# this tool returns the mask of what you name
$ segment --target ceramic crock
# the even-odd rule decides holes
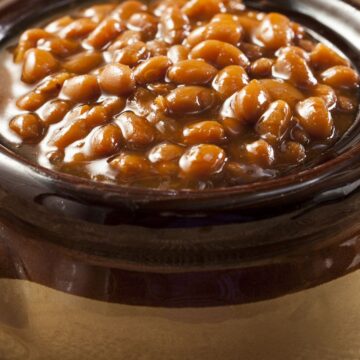
[[[40,168],[0,144],[0,360],[103,359],[156,360],[358,360],[360,356],[360,214],[360,147],[358,118],[350,132],[323,158],[297,174],[264,183],[201,192],[185,191],[180,192],[130,189],[96,183]],[[360,68],[360,4],[356,1],[324,0],[294,0],[290,1],[247,1],[254,8],[284,12],[333,42]],[[0,5],[0,40],[4,44],[26,27],[57,11],[67,11],[85,1],[1,0]]]

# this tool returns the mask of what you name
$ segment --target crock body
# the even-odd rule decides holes
[[[359,259],[360,239],[357,218],[360,194],[355,192],[349,196],[334,202],[290,211],[264,219],[239,223],[165,228],[156,228],[134,225],[96,225],[43,211],[42,205],[25,202],[3,192],[1,201],[1,272],[0,353],[4,359],[60,359],[116,358],[145,359],[283,359],[358,359],[359,325]],[[152,257],[155,252],[139,249],[132,261],[109,256],[118,239],[105,234],[107,230],[111,234],[123,233],[131,243],[142,238],[157,246],[159,257]],[[69,234],[78,228],[89,234],[94,231],[102,242],[109,245],[110,254],[99,253],[96,242],[93,247],[81,241],[72,248],[58,242],[61,237],[77,240]],[[221,241],[232,239],[249,245],[249,239],[264,239],[271,234],[280,241],[269,245],[257,243],[255,248],[234,249],[234,257],[222,255]],[[40,227],[39,220],[49,225],[45,230]],[[280,242],[285,233],[290,241]],[[70,228],[64,233],[61,224]]]

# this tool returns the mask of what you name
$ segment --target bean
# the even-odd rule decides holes
[[[81,18],[81,19],[74,20],[74,21],[65,27],[60,31],[60,36],[69,39],[79,39],[84,38],[90,34],[97,26],[97,23],[89,19],[85,18]]]
[[[271,143],[274,142],[279,142],[283,138],[289,127],[289,124],[292,117],[292,113],[289,105],[285,101],[279,100],[272,103],[268,109],[261,117],[256,125],[256,130],[263,138]]]
[[[163,13],[160,19],[158,36],[166,42],[172,45],[181,43],[186,37],[189,33],[190,29],[190,22],[188,17],[178,8],[174,7],[169,9]]]
[[[83,115],[89,112],[92,108],[90,105],[84,104],[86,105],[78,105],[73,108],[66,116],[65,123],[69,123],[77,119]]]
[[[60,100],[54,100],[47,103],[40,109],[39,114],[42,120],[45,125],[51,125],[60,122],[66,115],[69,111],[71,107],[71,106],[68,102]]]
[[[351,68],[346,66],[335,66],[326,70],[321,74],[321,78],[324,83],[325,84],[334,88],[338,88],[353,89],[358,87],[359,83],[359,76],[357,72]]]
[[[61,90],[63,85],[65,81],[73,77],[73,75],[65,72],[63,72],[52,76],[47,79],[39,85],[36,89],[36,91],[43,94],[48,98],[54,97],[58,95]]]
[[[336,66],[349,66],[349,61],[343,57],[337,52],[333,50],[327,46],[320,43],[315,46],[310,55],[311,65],[316,68],[321,70],[325,70],[331,67]]]
[[[110,118],[115,117],[113,116],[117,115],[125,108],[126,104],[126,99],[127,98],[115,96],[117,97],[109,97],[103,100],[101,104],[101,105],[105,110]]]
[[[40,40],[38,43],[38,49],[39,49],[51,52],[54,55],[60,57],[66,57],[75,53],[79,51],[80,47],[80,46],[76,41],[72,40],[59,38],[54,36],[53,38],[48,39],[44,40]]]
[[[115,5],[113,4],[98,4],[100,5],[95,5],[88,8],[81,14],[83,16],[89,18],[95,22],[98,23],[104,19],[106,17],[115,9]]]
[[[233,65],[226,67],[218,73],[213,82],[213,88],[224,98],[228,98],[237,91],[241,90],[245,86],[249,83],[249,79],[247,74],[245,70],[240,66]]]
[[[242,26],[238,23],[232,21],[212,22],[205,26],[197,28],[191,32],[186,40],[186,46],[193,47],[203,41],[208,40],[216,40],[231,44],[237,46],[240,42],[243,36],[243,30]]]
[[[294,51],[288,51],[283,53],[278,58],[273,68],[273,75],[278,78],[289,81],[296,86],[303,88],[311,88],[317,85],[317,81],[306,61]]]
[[[72,101],[80,103],[84,102],[93,101],[97,99],[100,95],[100,89],[97,78],[93,75],[81,75],[72,78],[68,80],[66,80],[63,86],[61,95],[66,98]]]
[[[138,88],[137,88],[133,96],[129,99],[128,100],[128,107],[134,110],[137,114],[145,117],[153,113],[154,107],[154,103],[157,95],[148,90],[140,87]]]
[[[337,96],[334,90],[334,89],[329,86],[321,84],[318,84],[312,91],[312,96],[317,97],[322,97],[325,102],[329,110],[331,110],[336,107],[337,101]]]
[[[311,40],[306,39],[302,39],[298,41],[298,46],[305,50],[305,51],[309,52],[313,51],[316,46],[315,42]]]
[[[265,168],[270,166],[275,160],[275,155],[274,150],[270,144],[264,140],[261,139],[246,145],[246,157],[249,162]]]
[[[190,0],[182,7],[182,11],[192,20],[208,20],[218,13],[225,12],[226,10],[222,1],[218,0]]]
[[[31,49],[26,52],[22,72],[22,81],[31,84],[37,82],[41,80],[48,75],[54,72],[59,68],[59,64],[55,58],[48,52],[43,50],[35,49]]]
[[[272,50],[276,50],[282,47],[290,45],[294,38],[294,33],[291,27],[290,21],[287,17],[277,13],[269,13],[264,19],[261,23],[256,33],[256,38],[267,48]]]
[[[112,13],[112,17],[118,20],[125,21],[129,20],[133,14],[134,14],[147,11],[147,6],[143,3],[139,1],[129,0],[130,1],[125,1],[120,4]]]
[[[88,128],[88,129],[92,129],[97,126],[103,125],[109,118],[107,111],[101,106],[97,105],[92,107],[82,115],[80,116],[84,121],[84,125],[85,123]]]
[[[115,20],[110,18],[109,18],[102,21],[92,32],[87,39],[87,44],[96,49],[101,49],[115,39],[124,29],[123,25]]]
[[[279,57],[285,55],[290,52],[297,55],[306,61],[307,63],[310,62],[310,57],[308,53],[303,49],[301,47],[295,46],[289,46],[281,48],[276,52],[277,57]]]
[[[122,134],[120,128],[115,124],[107,124],[97,129],[94,133],[91,138],[90,145],[90,152],[93,157],[99,158],[111,155],[115,153],[119,148],[122,138]]]
[[[104,60],[102,54],[99,52],[83,52],[72,57],[63,63],[62,65],[65,70],[72,73],[79,74],[86,74],[100,65]]]
[[[243,29],[240,24],[233,21],[224,21],[220,22],[212,22],[207,25],[204,32],[203,40],[217,40],[237,46],[240,42],[243,36]]]
[[[166,142],[157,145],[150,150],[148,154],[148,159],[149,159],[151,163],[158,163],[174,161],[179,160],[182,155],[183,155],[184,151],[183,147],[173,144]]]
[[[246,57],[252,61],[255,61],[260,58],[264,57],[265,53],[264,48],[261,47],[254,44],[243,42],[242,42],[239,47],[243,52],[246,56]]]
[[[43,134],[44,128],[40,119],[36,114],[30,113],[19,115],[11,120],[9,124],[10,129],[16,133],[23,141],[29,142],[33,142],[38,140]]]
[[[296,108],[296,111],[298,118],[300,124],[304,129],[312,138],[319,139],[325,139],[330,137],[332,133],[333,127],[333,120],[324,100],[318,97],[311,97],[299,103]]]
[[[221,69],[227,66],[232,65],[237,65],[246,66],[250,64],[247,58],[239,49],[232,45],[227,43],[216,40],[206,40],[197,45],[191,50],[190,55],[190,59],[202,59]]]
[[[168,72],[168,78],[173,82],[177,84],[194,85],[203,85],[208,83],[212,81],[217,72],[216,68],[202,60],[185,60],[179,62],[171,67]]]
[[[51,22],[45,27],[45,31],[46,31],[49,33],[57,33],[68,25],[72,23],[75,20],[70,16],[64,16],[59,19]]]
[[[224,3],[226,7],[227,10],[231,12],[237,12],[244,11],[246,8],[245,4],[243,2],[236,0],[225,0]]]
[[[190,33],[184,41],[183,44],[185,46],[188,48],[192,48],[196,45],[200,43],[205,40],[205,36],[206,26],[201,26],[197,27],[192,31]]]
[[[151,57],[160,56],[166,56],[167,54],[168,48],[168,44],[165,42],[161,40],[153,40],[147,42],[146,47],[149,52]]]
[[[223,149],[215,145],[207,144],[201,144],[192,147],[186,151],[180,159],[179,164],[182,171],[186,176],[198,178],[207,178],[210,176],[220,173],[223,169],[227,159],[226,155]]]
[[[120,96],[125,96],[130,94],[135,91],[135,81],[134,76],[131,70],[128,66],[120,64],[107,64],[101,73],[99,79],[100,86],[103,91],[110,94]]]
[[[125,48],[125,47],[142,41],[143,39],[141,33],[134,31],[130,30],[126,30],[120,35],[117,38],[109,47],[108,50],[111,52]]]
[[[142,32],[143,36],[148,40],[153,39],[155,36],[158,30],[158,22],[157,18],[145,12],[140,12],[132,15],[128,21],[127,27],[131,30],[138,31]]]
[[[47,98],[43,93],[34,91],[32,91],[18,99],[16,103],[17,107],[23,110],[30,111],[32,112],[37,110],[39,108],[46,102]]]
[[[155,126],[158,131],[162,136],[163,140],[171,140],[175,141],[181,138],[181,132],[182,128],[181,128],[179,123],[175,120],[173,118],[167,117],[161,114],[161,117],[157,117],[155,122]]]
[[[304,27],[297,23],[293,22],[292,21],[290,25],[294,33],[294,37],[297,42],[298,42],[303,39],[306,35],[306,32]]]
[[[282,156],[288,164],[298,164],[304,161],[306,157],[306,151],[303,145],[297,142],[292,141],[288,141],[283,144],[281,149],[282,151]]]
[[[220,14],[216,14],[211,20],[211,23],[217,23],[222,22],[220,23],[227,22],[233,22],[239,24],[240,24],[239,17],[236,15],[228,13],[218,13]]]
[[[50,141],[50,144],[57,147],[59,149],[64,149],[74,142],[84,138],[90,133],[92,129],[98,126],[105,124],[108,119],[108,115],[103,107],[99,106],[95,106],[91,108],[87,106],[81,106],[83,107],[76,108],[66,116],[65,121],[65,125],[56,131]]]
[[[256,38],[255,34],[257,27],[258,29],[261,23],[258,19],[252,18],[246,15],[240,15],[240,13],[238,17],[238,21],[244,29],[246,36],[247,34],[246,39],[249,41],[254,39],[251,38]]]
[[[172,8],[181,8],[189,1],[187,0],[155,0],[151,2],[150,1],[149,10],[149,11],[159,18],[162,14]]]
[[[127,65],[132,67],[137,65],[141,60],[146,60],[149,56],[150,55],[145,43],[141,42],[138,42],[131,45],[127,46],[114,54],[114,61],[122,64]]]
[[[65,157],[64,151],[60,150],[55,150],[47,153],[46,154],[46,158],[48,159],[49,163],[53,165],[53,166],[60,165],[64,161],[64,157]]]
[[[272,68],[274,64],[274,60],[273,59],[265,58],[260,58],[252,63],[250,69],[251,75],[257,78],[262,78],[271,77],[272,72]]]
[[[253,80],[240,91],[235,94],[232,102],[232,106],[237,119],[241,122],[251,124],[255,124],[268,107],[270,103],[270,96],[266,89],[259,81]]]
[[[148,174],[151,168],[149,161],[143,156],[139,154],[132,154],[122,153],[110,162],[110,167],[117,172],[119,176],[127,178],[136,177],[140,177]]]
[[[183,61],[188,59],[189,51],[185,46],[181,45],[175,45],[171,47],[170,47],[167,53],[167,56],[172,63],[175,64],[181,61]]]
[[[242,134],[246,132],[246,126],[238,121],[237,119],[228,117],[224,117],[221,121],[226,133],[230,136],[234,138],[235,138]]]
[[[24,60],[25,55],[27,51],[33,48],[37,47],[38,41],[43,40],[51,38],[51,34],[46,31],[42,29],[36,28],[25,31],[22,35],[19,40],[19,43],[15,51],[14,57],[15,63],[19,63]]]
[[[201,113],[207,110],[213,106],[217,101],[215,93],[211,90],[207,88],[203,87],[193,86],[186,86],[184,87],[180,87],[170,92],[170,94],[163,98],[163,103],[160,104],[160,107],[163,107],[165,111],[171,114],[179,115],[188,114],[196,114]]]
[[[290,84],[282,80],[270,79],[264,79],[259,81],[266,89],[273,101],[274,100],[283,100],[290,105],[291,108],[294,108],[297,103],[305,98],[304,94],[297,89],[297,88]]]
[[[150,144],[155,140],[156,136],[156,131],[149,123],[146,119],[135,114],[131,112],[125,112],[116,118],[116,122],[119,126],[122,132],[124,138],[128,145],[137,148],[146,146]]]
[[[184,127],[183,134],[184,142],[191,145],[209,143],[218,144],[224,142],[226,139],[225,131],[222,125],[216,121],[204,121],[193,124]]]
[[[146,85],[144,84],[163,81],[166,75],[166,73],[170,65],[169,59],[165,56],[157,56],[153,57],[137,66],[134,72],[136,81],[139,84]]]

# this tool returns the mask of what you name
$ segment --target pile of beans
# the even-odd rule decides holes
[[[38,28],[29,29],[22,34],[13,53],[14,61],[23,68],[18,80],[29,85],[29,91],[16,101],[18,111],[9,121],[10,130],[18,136],[23,146],[48,167],[94,180],[126,185],[164,189],[201,189],[236,185],[279,177],[304,166],[334,144],[354,122],[359,104],[359,75],[344,56],[332,48],[315,40],[301,26],[282,14],[254,12],[248,9],[238,0],[160,0],[148,4],[133,0],[117,3],[105,3],[78,10]]]

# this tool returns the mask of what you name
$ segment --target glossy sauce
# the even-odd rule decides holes
[[[111,3],[80,10],[45,25],[43,29],[31,29],[22,35],[14,51],[2,55],[11,86],[10,94],[4,97],[1,133],[24,156],[38,161],[42,166],[95,180],[125,185],[166,189],[200,189],[230,186],[274,178],[299,170],[317,158],[340,139],[355,121],[359,103],[359,76],[344,56],[327,45],[320,44],[299,25],[290,21],[286,16],[275,13],[266,14],[247,10],[236,1],[200,0],[170,2],[163,0],[146,5],[137,1],[128,1],[118,4]]]

